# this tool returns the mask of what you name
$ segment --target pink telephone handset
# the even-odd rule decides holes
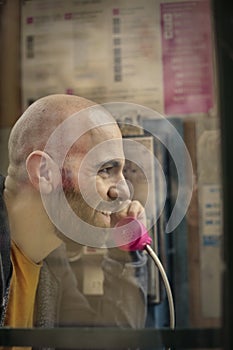
[[[130,242],[122,245],[119,241],[119,248],[123,250],[129,251],[144,250],[147,244],[151,244],[152,240],[148,233],[148,231],[146,228],[140,221],[133,217],[126,217],[122,219],[116,224],[115,228],[118,228],[122,227],[122,231],[120,236],[119,234],[119,238],[120,240],[123,235],[124,240],[130,240]]]

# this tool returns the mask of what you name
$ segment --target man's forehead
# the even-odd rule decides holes
[[[122,136],[119,128],[115,122],[115,124],[107,125],[103,125],[96,127],[92,128],[82,135],[77,139],[76,144],[79,147],[81,147],[87,151],[92,148],[102,143],[106,144],[110,147],[116,147],[117,144],[119,148],[122,144]]]
[[[98,138],[109,139],[121,139],[122,137],[120,130],[117,124],[116,123],[112,123],[110,124],[106,124],[95,127],[89,130],[89,135],[94,138],[98,141]]]
[[[100,130],[93,129],[92,131],[80,138],[79,142],[76,143],[75,152],[79,153],[79,155],[81,151],[83,160],[90,166],[97,168],[107,163],[114,161],[122,162],[124,160],[124,156],[122,138],[120,132],[112,133],[110,128],[108,133],[101,128]]]
[[[107,138],[101,142],[92,142],[90,143],[88,148],[86,148],[86,154],[89,154],[90,159],[91,159],[98,162],[107,162],[113,159],[124,158],[123,147],[121,138]]]

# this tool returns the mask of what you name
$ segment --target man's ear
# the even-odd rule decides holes
[[[46,194],[50,193],[53,189],[56,189],[61,182],[61,176],[60,171],[58,166],[50,156],[46,153],[42,151],[37,150],[32,152],[26,159],[26,167],[29,178],[32,184],[37,190],[42,192],[42,193]]]

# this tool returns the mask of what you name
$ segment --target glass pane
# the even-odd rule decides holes
[[[221,138],[218,69],[214,11],[212,0],[192,0],[108,1],[14,0],[0,3],[2,56],[0,63],[1,74],[0,105],[1,241],[1,255],[0,264],[1,332],[23,327],[23,333],[0,338],[0,346],[15,345],[56,347],[66,334],[70,334],[72,346],[76,340],[73,328],[85,338],[77,347],[97,349],[106,330],[107,348],[154,347],[160,349],[176,346],[223,349],[221,338],[222,319],[223,225]],[[41,329],[55,328],[55,333],[38,333]],[[24,331],[36,327],[31,339]],[[63,326],[72,328],[66,331]]]

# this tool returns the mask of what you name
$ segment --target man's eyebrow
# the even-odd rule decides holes
[[[122,161],[114,159],[113,160],[109,160],[104,162],[99,163],[97,166],[98,169],[106,167],[120,167],[122,165]]]

